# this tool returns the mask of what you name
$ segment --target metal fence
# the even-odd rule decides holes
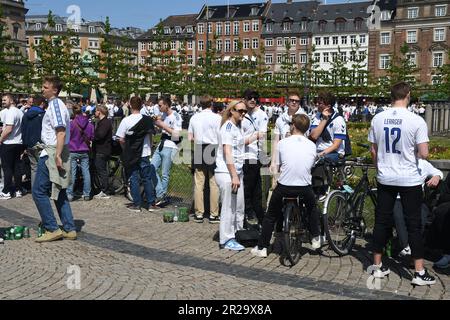
[[[429,134],[432,135],[446,135],[450,134],[450,102],[435,102],[427,105],[426,110],[426,121],[428,126]]]

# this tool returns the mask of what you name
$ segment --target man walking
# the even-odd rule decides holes
[[[41,243],[63,239],[73,240],[77,240],[77,235],[71,208],[67,195],[66,190],[70,182],[70,154],[68,146],[70,138],[70,117],[69,112],[65,105],[58,97],[59,94],[63,87],[61,80],[55,76],[49,76],[44,79],[42,91],[44,96],[48,101],[49,106],[42,122],[42,134],[41,136],[44,147],[39,159],[35,181],[32,189],[33,199],[39,212],[45,232],[42,236],[36,239],[36,242]],[[63,231],[59,228],[51,206],[50,199],[54,200],[59,216],[63,225]]]

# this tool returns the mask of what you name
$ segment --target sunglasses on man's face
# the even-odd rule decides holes
[[[234,109],[234,111],[240,113],[238,114],[243,115],[247,114],[247,110],[245,109]]]
[[[290,104],[291,103],[300,104],[301,101],[296,99],[289,99]]]
[[[259,99],[259,97],[257,96],[249,96],[251,97],[248,97],[245,99],[249,101],[253,100],[258,101]]]

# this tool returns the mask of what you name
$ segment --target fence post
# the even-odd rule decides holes
[[[430,103],[426,108],[426,111],[425,118],[428,129],[428,134],[431,135],[432,135],[433,131],[433,107]]]

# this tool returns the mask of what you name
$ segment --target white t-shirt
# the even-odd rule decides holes
[[[127,135],[131,135],[133,132],[129,130],[131,129],[144,117],[140,114],[131,114],[131,115],[127,117],[122,120],[116,133],[116,137],[117,136],[124,139]],[[149,135],[146,135],[144,142],[142,154],[142,157],[147,157],[151,156],[151,150],[150,139]]]
[[[42,126],[41,139],[44,145],[51,146],[56,146],[57,144],[56,129],[61,128],[65,128],[65,145],[68,145],[70,141],[70,114],[65,104],[58,97],[50,101],[42,122]],[[44,149],[41,154],[41,158],[47,155]]]
[[[115,113],[114,109],[114,105],[112,104],[108,104],[106,105],[108,112],[108,118],[110,119],[114,118],[114,113]]]
[[[257,108],[251,115],[247,114],[242,122],[242,126],[245,138],[253,136],[256,132],[260,132],[266,134],[268,129],[268,117],[266,113],[259,108]],[[245,154],[244,158],[247,159],[258,160],[258,156],[262,150],[263,141],[255,141],[250,144],[245,146]]]
[[[3,122],[4,128],[8,125],[13,127],[11,132],[8,137],[4,140],[3,144],[9,145],[18,144],[23,144],[22,138],[21,127],[23,115],[23,112],[16,107],[12,105],[9,109],[5,109],[4,112],[0,113],[1,117],[1,121]]]
[[[180,115],[176,112],[172,112],[170,116],[165,113],[164,113],[162,118],[165,124],[169,126],[172,130],[179,131],[179,135],[181,135],[182,125],[182,119]],[[166,140],[164,143],[164,147],[175,149],[178,149],[176,143],[170,140]],[[162,130],[162,133],[172,136],[172,134],[170,134],[164,130]]]
[[[285,186],[310,186],[312,183],[312,178],[311,171],[317,158],[316,145],[306,137],[298,135],[294,135],[284,139],[278,144],[279,159],[281,167],[281,174],[278,180],[279,183]]]
[[[445,178],[444,177],[443,172],[436,168],[429,162],[425,160],[421,159],[418,160],[418,165],[419,173],[421,176],[423,182],[424,182],[429,178],[436,176],[440,176],[441,179]]]
[[[235,125],[229,120],[221,127],[220,132],[219,141],[219,145],[216,162],[216,166],[215,173],[229,173],[224,155],[223,145],[228,145],[232,146],[232,150],[233,162],[235,166],[237,173],[241,175],[243,167],[244,161],[245,142],[243,133],[242,128],[240,128]]]
[[[281,140],[289,136],[290,134],[290,124],[292,121],[292,116],[290,116],[287,112],[282,114],[278,117],[275,127],[274,132],[275,135],[279,135],[280,139]],[[306,114],[306,112],[302,109],[304,108],[299,108],[299,110],[295,113],[298,114]]]
[[[218,136],[220,131],[221,117],[217,114],[213,113],[210,109],[206,109],[206,110],[194,115],[190,120],[188,132],[194,136],[195,144],[201,145],[206,144],[214,145],[218,145]]]
[[[423,180],[418,168],[417,149],[417,145],[423,143],[429,142],[427,126],[423,119],[404,108],[392,108],[376,115],[372,121],[372,125],[369,134],[369,141],[378,146],[377,160],[378,172],[377,179],[381,184],[393,186],[402,186],[406,187],[423,185]]]
[[[343,140],[340,146],[337,150],[338,154],[345,155],[345,141],[347,133],[347,126],[344,118],[336,113],[334,113],[332,117],[335,119],[323,130],[327,130],[331,138],[328,142],[324,141],[320,136],[316,143],[317,149],[317,153],[320,153],[332,146],[335,139],[339,139]],[[311,131],[319,126],[320,122],[322,121],[321,117],[321,113],[317,113],[313,119],[311,123]]]

